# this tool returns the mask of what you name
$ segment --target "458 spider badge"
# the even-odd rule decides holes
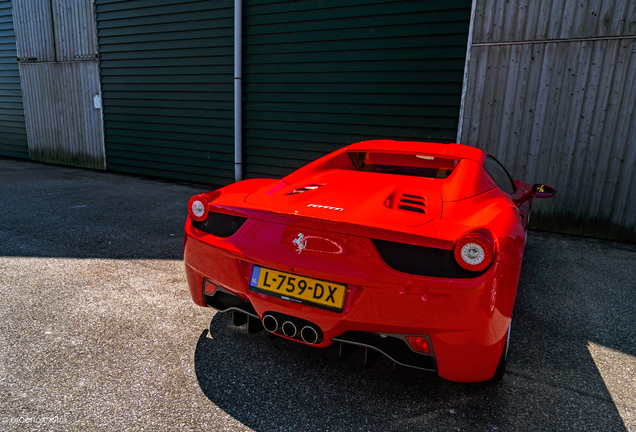
[[[305,238],[304,234],[300,233],[299,232],[298,236],[293,242],[297,247],[296,251],[297,251],[299,255],[306,247],[307,245],[307,241]]]

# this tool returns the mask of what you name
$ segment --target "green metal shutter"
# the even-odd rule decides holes
[[[410,1],[362,0],[311,0],[293,1],[245,0],[244,21],[245,164],[246,177],[282,176],[318,157],[350,143],[370,139],[427,140],[449,142],[456,139],[471,6],[471,0],[424,0]]]
[[[161,0],[138,0],[128,1],[96,0],[96,5],[107,158],[107,169],[111,170],[215,184],[227,184],[234,179],[233,86],[233,0],[197,1]]]
[[[29,159],[29,154],[20,81],[19,67],[17,59],[16,44],[13,22],[11,1],[0,1],[0,155]]]

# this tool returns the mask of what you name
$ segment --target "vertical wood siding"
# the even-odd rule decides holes
[[[51,0],[55,42],[56,50],[56,61],[67,61],[93,59],[97,58],[97,49],[96,30],[95,26],[93,5],[90,1],[70,2],[67,0]]]
[[[93,5],[90,1],[56,0],[13,0],[14,5],[18,45],[17,50],[20,61],[43,62],[68,61],[90,59],[95,59],[97,52]]]
[[[519,7],[513,8],[512,3],[495,0],[478,0],[470,60],[467,70],[466,92],[459,141],[490,151],[509,168],[513,177],[532,182],[543,182],[557,188],[557,196],[550,200],[535,200],[530,227],[559,232],[631,241],[636,241],[636,201],[632,198],[636,185],[636,121],[634,117],[636,96],[636,1],[600,1],[582,2],[555,0],[532,2],[517,2]]]
[[[99,67],[96,57],[95,23],[92,3],[67,0],[15,0],[14,19],[16,30],[17,53],[20,62],[19,67],[24,99],[25,118],[30,156],[33,160],[99,169],[105,169],[105,156],[103,138],[103,125],[100,106],[95,107],[94,100],[100,98]]]
[[[96,0],[96,5],[108,168],[112,170],[215,184],[228,184],[234,179],[233,86],[233,0],[202,1],[158,0],[151,2],[144,0],[115,1],[111,0]]]
[[[350,143],[370,139],[454,141],[456,137],[471,6],[470,0],[451,0],[442,2],[433,0],[399,1],[360,0],[345,2],[334,0],[295,0],[289,1],[245,0],[244,20],[245,168],[246,177],[272,177],[285,175],[310,161]]]
[[[20,69],[25,101],[25,111],[31,160],[97,169],[104,169],[105,165],[101,111],[94,107],[94,96],[99,94],[99,72],[97,60],[77,62],[43,63],[21,64]]]
[[[51,0],[13,0],[15,26],[17,45],[17,57],[22,61],[52,62],[56,60],[51,5]]]
[[[11,3],[10,1],[0,1],[0,155],[23,158],[29,158],[27,141],[18,63],[16,57],[16,46]]]
[[[636,35],[636,2],[632,0],[591,0],[587,1],[571,0],[477,0],[473,36],[473,43],[492,43],[520,41],[538,41],[626,36]]]

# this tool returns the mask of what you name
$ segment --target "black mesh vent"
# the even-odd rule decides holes
[[[466,270],[457,264],[453,255],[453,251],[379,240],[374,239],[373,241],[380,255],[386,264],[395,270],[405,273],[421,276],[425,276],[445,278],[474,278],[484,274],[487,270],[479,272],[474,272]]]
[[[247,221],[247,218],[238,217],[219,213],[210,212],[208,217],[205,221],[201,222],[193,220],[191,225],[195,228],[202,231],[219,237],[229,237],[236,233],[241,226]]]

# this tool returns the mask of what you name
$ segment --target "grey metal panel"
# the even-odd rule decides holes
[[[491,152],[509,168],[513,177],[532,182],[544,182],[558,189],[557,197],[551,200],[535,200],[531,226],[554,231],[636,241],[636,201],[632,198],[636,185],[636,122],[634,115],[636,104],[636,38],[607,40],[575,41],[518,45],[473,46],[468,70],[460,142],[477,146]]]
[[[101,109],[94,108],[94,96],[100,94],[99,69],[97,60],[77,62],[20,64],[20,73],[25,101],[25,111],[30,155],[32,160],[99,169],[105,169],[105,161]]]
[[[80,2],[65,0],[51,0],[52,8],[52,15],[54,24],[55,42],[57,54],[57,61],[80,60],[90,58],[96,58],[97,52],[96,30],[93,6],[93,2],[85,1]]]
[[[482,43],[568,39],[623,36],[636,34],[636,0],[593,0],[589,1],[571,0],[478,0],[476,7],[476,14],[473,43]]]
[[[43,62],[46,61],[55,61],[55,50],[52,21],[51,16],[51,0],[13,0],[13,12],[16,36],[17,50],[17,57],[23,60]]]

